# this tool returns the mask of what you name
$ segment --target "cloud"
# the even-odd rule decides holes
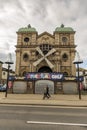
[[[87,35],[86,37],[87,31],[87,9],[86,4],[87,6],[87,0],[84,0],[84,2],[81,0],[43,0],[45,1],[39,0],[4,0],[0,0],[0,48],[4,48],[5,47],[9,44],[11,46],[10,49],[15,55],[15,47],[14,47],[17,43],[17,36],[16,32],[19,28],[27,26],[29,24],[30,24],[34,27],[35,27],[38,32],[39,33],[43,33],[41,32],[47,31],[52,34],[57,26],[59,26],[63,23],[65,26],[69,26],[73,28],[76,32],[75,37],[75,43],[77,46],[77,48],[76,48],[79,52],[83,60],[85,60],[87,57],[87,52],[86,50],[87,46],[86,41],[87,43]],[[85,67],[87,67],[86,64]],[[11,48],[12,46],[12,50]]]

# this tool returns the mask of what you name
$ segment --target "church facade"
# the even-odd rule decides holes
[[[38,34],[38,33],[34,27],[31,27],[31,25],[29,25],[26,27],[20,28],[17,32],[17,36],[16,55],[16,67],[15,71],[16,75],[21,77],[26,75],[28,73],[34,73],[32,72],[39,73],[64,73],[62,74],[66,77],[71,77],[76,75],[76,68],[74,64],[73,65],[73,61],[75,57],[76,47],[74,38],[75,36],[75,31],[70,27],[66,27],[62,24],[60,27],[56,27],[53,33],[54,34],[47,33],[49,32],[44,32],[40,34]],[[31,91],[31,93],[40,93],[41,90],[42,92],[41,86],[43,89],[43,87],[46,83],[52,89],[52,93],[56,93],[60,90],[63,91],[63,86],[62,82],[55,82],[51,80],[36,80],[34,81],[28,81],[29,91]]]

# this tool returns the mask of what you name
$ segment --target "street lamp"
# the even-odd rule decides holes
[[[9,76],[10,65],[13,64],[11,52],[10,54],[9,52],[8,56],[7,61],[4,63],[8,65],[7,72],[7,81],[6,90],[5,97],[7,97],[8,86]]]
[[[73,64],[76,64],[77,66],[78,78],[77,77],[78,85],[79,98],[81,101],[81,92],[80,87],[79,74],[79,64],[83,63],[83,61],[81,60],[78,52],[76,52],[75,58],[73,62]]]

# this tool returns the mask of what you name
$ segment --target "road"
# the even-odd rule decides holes
[[[40,106],[24,105],[26,106],[20,105],[22,106],[18,105],[1,105],[0,103],[0,130],[19,130],[19,129],[22,130],[86,130],[87,128],[87,108],[74,108],[67,107],[49,106]]]

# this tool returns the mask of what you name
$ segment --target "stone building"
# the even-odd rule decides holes
[[[0,61],[0,84],[6,84],[7,82],[8,69],[3,67],[3,62]],[[15,76],[15,72],[11,69],[9,71],[9,76]]]
[[[20,28],[17,32],[17,36],[16,55],[16,67],[15,72],[17,76],[23,76],[27,73],[33,72],[44,73],[55,73],[53,72],[63,73],[65,77],[66,76],[70,76],[71,77],[76,75],[76,68],[74,64],[72,62],[74,59],[76,50],[75,49],[76,47],[74,38],[75,32],[72,27],[66,27],[62,24],[60,27],[56,27],[56,28],[53,33],[54,34],[47,33],[49,32],[44,32],[40,34],[38,34],[38,33],[34,27],[31,27],[31,25],[29,25],[26,27]],[[61,82],[55,82],[50,80],[46,80],[44,83],[44,80],[39,80],[35,81],[29,81],[28,83],[32,92],[33,93],[37,93],[36,86],[39,90],[41,88],[40,83],[43,87],[45,85],[43,84],[48,84],[53,87],[53,93],[57,93],[60,89],[63,90],[63,86]]]
[[[0,61],[0,85],[2,82],[1,83],[2,78],[2,66],[3,62]]]

